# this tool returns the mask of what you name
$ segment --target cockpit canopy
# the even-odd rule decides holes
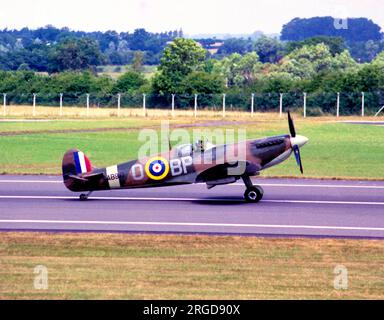
[[[176,152],[178,157],[181,157],[192,156],[194,152],[204,152],[211,149],[215,147],[215,145],[207,141],[206,140],[205,144],[203,140],[197,140],[194,145],[190,144],[183,144],[176,147]]]
[[[181,157],[185,157],[190,156],[193,154],[193,149],[192,144],[182,144],[184,145],[177,146],[176,149],[177,156],[181,158]]]

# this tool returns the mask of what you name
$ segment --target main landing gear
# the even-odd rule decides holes
[[[249,176],[243,176],[242,178],[246,187],[246,192],[245,190],[244,197],[247,202],[259,203],[258,202],[263,198],[264,190],[259,186],[254,186]]]
[[[82,201],[86,201],[88,200],[90,196],[93,192],[90,192],[86,194],[81,194],[79,198],[81,202]]]

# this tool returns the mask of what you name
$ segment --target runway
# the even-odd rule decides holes
[[[281,236],[285,237],[304,236],[315,237],[384,238],[384,182],[366,181],[300,180],[288,179],[257,179],[253,182],[262,186],[265,191],[264,200],[258,204],[251,204],[243,202],[244,185],[240,183],[217,187],[209,191],[203,184],[151,189],[123,190],[94,193],[88,202],[80,202],[77,195],[65,189],[60,177],[46,176],[0,176],[0,230],[5,231],[59,231],[104,232],[134,232],[239,235]]]

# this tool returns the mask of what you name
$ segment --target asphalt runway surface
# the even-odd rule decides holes
[[[244,185],[240,182],[208,190],[204,184],[150,189],[123,190],[94,193],[88,202],[80,202],[77,195],[65,189],[60,177],[44,176],[0,176],[0,230],[8,231],[132,232],[241,235],[279,236],[288,237],[298,236],[321,237],[372,238],[384,239],[384,182],[366,181],[300,180],[288,179],[254,179],[255,184],[261,185],[265,191],[264,199],[257,204],[243,202]]]

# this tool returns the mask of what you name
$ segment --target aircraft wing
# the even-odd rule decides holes
[[[207,183],[208,188],[212,188],[217,185],[220,185],[234,183],[244,175],[252,176],[257,175],[261,169],[259,165],[245,161],[239,161],[232,164],[227,163],[214,166],[202,172],[200,172],[196,179],[196,182],[201,183]]]

